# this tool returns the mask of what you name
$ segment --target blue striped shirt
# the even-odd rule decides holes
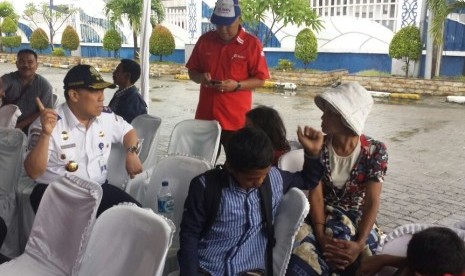
[[[200,266],[214,276],[231,275],[236,275],[241,272],[256,269],[265,269],[265,256],[267,240],[266,233],[264,226],[264,220],[261,215],[259,189],[254,189],[246,190],[239,187],[237,183],[230,176],[229,186],[222,190],[222,196],[218,212],[217,219],[211,229],[199,243],[199,258]],[[272,168],[269,173],[269,176],[272,189],[272,202],[273,218],[283,194],[283,179],[278,169]],[[205,178],[204,176],[199,179],[205,187]]]
[[[227,170],[223,168],[225,177],[216,181],[227,181],[227,183],[217,183],[223,186],[217,213],[213,223],[207,232],[203,234],[204,228],[208,225],[206,208],[211,208],[205,199],[206,193],[206,173],[194,178],[191,182],[185,204],[180,230],[180,249],[178,253],[178,261],[180,268],[180,275],[185,276],[198,275],[199,268],[215,276],[234,276],[248,270],[265,269],[266,265],[266,250],[267,240],[266,231],[262,217],[259,190],[255,189],[244,190],[236,183]],[[271,187],[273,219],[284,193],[291,187],[296,187],[302,189],[313,189],[321,178],[323,169],[318,158],[313,159],[306,156],[302,171],[294,173],[283,171],[275,167],[271,168],[268,174]]]

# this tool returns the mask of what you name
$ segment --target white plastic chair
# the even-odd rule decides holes
[[[143,139],[142,146],[139,156],[144,168],[149,168],[155,165],[157,160],[156,151],[158,140],[158,134],[161,123],[161,118],[155,116],[144,114],[145,115],[140,115],[133,120],[132,124],[138,135],[139,139]],[[108,161],[108,168],[107,179],[109,183],[125,190],[130,180],[126,170],[125,159],[126,161],[126,151],[121,143],[113,143]]]
[[[407,251],[407,247],[410,240],[415,233],[430,227],[434,225],[428,224],[407,224],[398,227],[388,234],[386,236],[380,243],[376,251],[376,255],[383,254],[387,254],[397,256],[406,256]],[[378,272],[377,276],[388,276],[392,275],[396,272],[397,268],[388,266],[383,268]]]
[[[22,157],[26,144],[26,136],[21,130],[12,128],[13,129],[0,128],[0,212],[0,216],[4,219],[8,229],[7,235],[0,252],[4,255],[11,258],[20,255],[20,249],[18,231],[18,210],[16,200],[15,189],[19,182],[22,169]]]
[[[296,188],[291,188],[283,197],[278,208],[275,218],[274,225],[276,243],[273,249],[273,275],[281,276],[285,274],[289,261],[291,255],[297,232],[303,222],[309,211],[309,203],[304,193],[300,190]]]
[[[217,152],[220,145],[221,128],[218,122],[214,120],[205,120],[190,119],[179,122],[173,129],[168,148],[168,154],[184,154],[205,159],[212,164],[215,164]]]
[[[28,242],[24,253],[11,261],[0,265],[0,275],[11,276],[21,275],[25,276],[32,275],[37,276],[64,275],[71,275],[74,267],[78,267],[83,256],[79,253],[86,245],[96,217],[96,212],[102,196],[102,191],[99,184],[91,181],[84,180],[74,175],[70,175],[61,178],[49,185],[44,194],[37,212]]]
[[[304,150],[302,149],[295,149],[297,150],[292,150],[282,155],[278,161],[278,166],[280,169],[292,172],[301,171],[303,167],[304,161]]]
[[[140,208],[134,205],[120,205],[111,208],[102,213],[97,220],[90,237],[79,272],[75,275],[86,276],[92,275],[109,276],[125,276],[129,275],[148,276],[161,275],[162,273],[167,253],[170,246],[175,231],[173,223],[167,219],[154,213],[152,210]]]
[[[212,168],[212,165],[207,161],[187,156],[177,156],[175,155],[162,158],[153,169],[153,173],[148,184],[144,184],[143,188],[140,190],[142,194],[139,196],[142,198],[141,203],[143,207],[148,207],[158,213],[157,198],[157,194],[161,186],[161,181],[167,180],[174,197],[175,203],[175,208],[174,213],[171,219],[175,225],[176,229],[180,229],[180,225],[182,217],[184,203],[187,195],[191,180],[196,176]],[[165,272],[170,272],[178,269],[176,253],[179,248],[179,237],[177,234],[173,239],[173,243],[169,251],[165,267]]]
[[[17,121],[18,117],[21,115],[21,111],[20,111],[18,106],[10,104],[0,107],[0,127],[9,128],[15,128]]]
[[[139,157],[143,165],[144,170],[133,179],[129,179],[126,184],[125,191],[139,201],[142,199],[138,197],[139,191],[144,184],[148,182],[152,173],[152,167],[155,166],[158,160],[157,149],[159,137],[161,122],[162,122],[161,118],[151,115],[143,114],[135,118],[132,122],[132,124],[136,130],[139,138],[144,139]]]
[[[57,94],[53,93],[52,96],[52,108],[56,108],[58,104],[58,100],[59,98]]]

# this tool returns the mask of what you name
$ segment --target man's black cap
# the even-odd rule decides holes
[[[70,69],[66,75],[64,79],[64,89],[82,88],[98,90],[108,88],[116,88],[116,85],[112,83],[104,81],[100,73],[93,67],[89,65],[83,65],[79,64]]]

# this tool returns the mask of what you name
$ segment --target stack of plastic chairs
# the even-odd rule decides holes
[[[7,235],[0,252],[9,257],[14,257],[20,255],[20,248],[18,232],[18,210],[16,202],[16,198],[15,189],[19,182],[23,166],[22,163],[22,157],[26,144],[26,138],[23,132],[18,129],[14,129],[0,128],[0,211],[0,215],[6,223],[8,230]]]
[[[172,222],[156,214],[151,210],[143,209],[133,205],[120,205],[111,208],[102,213],[97,220],[91,234],[90,239],[86,248],[81,266],[75,275],[86,276],[92,275],[125,276],[131,275],[146,276],[154,276],[162,275],[165,259],[173,237],[175,229]]]
[[[24,253],[11,261],[0,265],[0,275],[9,276],[15,276],[19,275],[26,276],[31,275],[35,276],[72,275],[82,260],[82,254],[89,238],[96,216],[96,212],[102,196],[102,190],[98,183],[84,180],[72,175],[63,177],[50,184],[45,192],[38,209]]]

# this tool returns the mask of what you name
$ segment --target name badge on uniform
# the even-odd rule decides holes
[[[98,162],[99,164],[100,169],[102,174],[106,171],[107,171],[107,165],[104,159],[105,158],[100,158]]]

